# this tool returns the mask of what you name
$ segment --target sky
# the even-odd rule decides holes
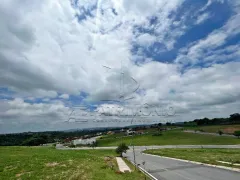
[[[123,126],[133,124],[145,124],[150,123],[188,121],[200,118],[228,117],[230,114],[239,112],[240,106],[240,0],[234,0],[118,0],[1,0],[0,7],[0,133],[90,128],[95,127]],[[169,113],[172,109],[175,113]]]

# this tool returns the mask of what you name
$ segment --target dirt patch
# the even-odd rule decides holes
[[[51,162],[53,163],[47,163],[46,166],[49,167],[54,167],[60,164],[56,162]]]
[[[25,174],[28,174],[32,172],[22,172],[17,174],[16,173],[16,177],[19,177]]]
[[[23,175],[25,173],[20,173],[16,174],[16,177],[19,177]]]
[[[227,127],[229,128],[225,128],[224,127],[223,132],[227,134],[232,134],[236,131],[240,130],[240,127]]]
[[[16,169],[17,167],[12,166],[10,165],[11,166],[6,166],[4,169],[4,170],[9,171]]]
[[[112,159],[113,158],[109,156],[105,156],[107,157],[104,157],[104,161],[111,161]]]

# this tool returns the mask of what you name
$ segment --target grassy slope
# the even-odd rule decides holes
[[[205,132],[218,133],[219,130],[223,131],[225,133],[229,134],[233,134],[234,131],[240,130],[240,125],[214,125],[212,126],[205,126],[189,127],[185,127],[185,129],[194,130],[204,130]]]
[[[104,156],[117,156],[113,150],[87,150],[75,151],[73,150],[69,151],[57,150],[52,148],[40,147],[0,147],[0,180],[9,179],[14,179],[18,178],[25,179],[68,179],[83,179],[102,180],[100,179],[113,180],[117,179],[121,180],[144,179],[144,175],[137,171],[132,173],[122,174],[117,174],[116,171],[118,170],[114,157],[112,161],[113,161],[114,166],[112,170],[104,160]]]
[[[209,135],[205,135],[189,133],[181,132],[182,131],[170,130],[172,131],[168,131],[164,132],[162,136],[153,136],[150,134],[141,135],[137,135],[133,137],[133,141],[134,145],[186,145],[190,144],[194,145],[201,144],[199,145],[216,144],[226,144],[224,145],[233,144],[240,144],[240,139],[235,138],[231,137],[224,137]],[[132,141],[132,136],[120,138],[115,138],[116,134],[115,136],[109,135],[110,136],[106,136],[103,138],[98,140],[98,146],[116,146],[122,142],[126,143],[126,144],[130,145]]]
[[[234,165],[217,162],[218,161],[224,161],[234,163],[240,163],[240,156],[239,149],[158,149],[154,150],[146,150],[145,153],[153,154],[163,156],[172,157],[176,158],[189,160],[201,162],[210,164],[226,166],[240,168],[240,166],[234,166]]]

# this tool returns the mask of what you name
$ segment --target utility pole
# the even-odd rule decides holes
[[[132,137],[132,141],[133,155],[135,167],[135,171],[137,169],[136,158],[135,154],[135,150],[133,140],[133,134]],[[133,120],[137,114],[137,112],[136,112],[131,121],[131,126],[133,122]]]
[[[135,169],[136,171],[136,165],[137,167],[136,163],[135,154],[134,144],[133,146],[133,151],[134,159]]]

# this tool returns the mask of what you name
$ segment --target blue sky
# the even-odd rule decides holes
[[[239,111],[240,89],[240,2],[236,0],[165,0],[161,1],[153,0],[81,0],[54,0],[27,3],[10,0],[0,2],[0,17],[2,38],[0,42],[0,132],[40,130],[68,129],[78,127],[120,126],[127,123],[115,122],[105,116],[106,123],[97,123],[91,120],[84,124],[72,123],[65,123],[72,108],[78,106],[86,106],[92,111],[103,111],[115,116],[117,112],[113,108],[119,107],[140,106],[146,103],[155,106],[174,107],[177,117],[169,117],[168,121],[182,121],[205,117],[226,117],[230,114]],[[153,122],[163,122],[164,118],[156,117]],[[137,119],[135,123],[144,122]],[[31,123],[31,127],[26,126]]]

